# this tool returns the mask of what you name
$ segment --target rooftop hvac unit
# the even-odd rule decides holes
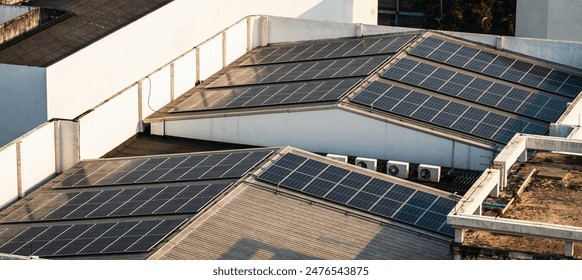
[[[418,169],[418,180],[428,182],[434,182],[438,183],[440,180],[440,175],[441,167],[439,166],[435,166],[431,165],[421,164]]]
[[[409,169],[409,163],[406,162],[394,161],[391,160],[387,162],[387,174],[405,179],[409,178],[408,177]]]
[[[357,157],[355,160],[355,165],[375,171],[377,170],[377,160],[375,159],[366,158],[362,157]]]
[[[327,154],[326,157],[336,160],[346,163],[348,162],[348,156],[342,155],[331,154]]]

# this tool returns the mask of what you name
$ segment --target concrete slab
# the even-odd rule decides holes
[[[562,169],[554,167],[542,167],[538,173],[538,177],[541,178],[551,179],[556,180],[564,180],[565,178],[570,172],[567,170]]]

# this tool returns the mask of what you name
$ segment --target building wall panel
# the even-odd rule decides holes
[[[466,169],[483,170],[488,166],[481,161],[482,157],[493,157],[492,152],[486,149],[465,144],[405,127],[336,109],[327,110],[230,117],[176,121],[165,121],[165,135],[216,141],[265,146],[284,146],[289,145],[314,152],[340,154],[429,164]]]

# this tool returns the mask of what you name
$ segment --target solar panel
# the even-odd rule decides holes
[[[234,108],[244,108],[307,103],[316,102],[337,101],[352,88],[362,80],[359,78],[346,78],[344,79],[302,82],[271,85],[263,85],[239,87],[229,89],[217,90],[205,90],[197,92],[170,110],[169,113],[193,111],[216,110]]]
[[[381,75],[383,77],[431,90],[450,96],[459,98],[480,104],[497,108],[511,113],[515,113],[536,119],[546,122],[553,122],[557,120],[567,107],[567,101],[560,98],[546,96],[539,92],[528,91],[512,87],[459,73],[420,62],[404,58],[398,61],[394,64]]]
[[[389,36],[353,39],[346,39],[339,42],[324,42],[300,45],[296,44],[265,48],[261,50],[241,64],[242,66],[267,64],[324,59],[369,55],[390,54],[395,53],[417,36],[415,35],[404,35],[402,36]]]
[[[1,221],[6,222],[43,221],[100,218],[168,214],[198,213],[202,208],[235,182],[234,180],[223,180],[210,182],[199,182],[181,185],[147,187],[149,186],[134,186],[130,188],[114,190],[103,190],[83,191],[54,194],[50,199],[51,203],[45,202],[50,195],[46,195],[38,197],[18,208]]]
[[[90,162],[82,166],[53,186],[55,188],[98,186],[119,185],[143,183],[154,183],[180,181],[190,181],[218,179],[240,178],[261,161],[271,154],[273,150],[256,150],[254,151],[239,151],[228,153],[205,154],[203,153],[187,155],[148,158],[101,160]]]
[[[234,68],[212,82],[206,88],[230,87],[234,86],[267,84],[304,81],[337,78],[367,76],[376,68],[386,60],[390,56],[381,55],[380,56],[345,58],[329,60],[301,62],[297,62],[282,64]]]
[[[501,79],[561,95],[570,98],[574,98],[579,94],[582,89],[582,76],[577,75],[539,65],[485,51],[431,37],[424,40],[409,52],[410,54],[490,76]]]
[[[349,206],[420,227],[452,236],[454,232],[451,227],[446,224],[446,216],[456,204],[454,200],[442,197],[369,176],[291,153],[287,153],[264,171],[258,176],[259,180],[308,194],[341,204]]]
[[[82,255],[91,255],[113,253],[130,253],[147,252],[170,234],[186,221],[186,219],[164,219],[160,220],[146,220],[115,222],[107,222],[42,226],[32,226],[24,228],[6,227],[0,238],[0,252],[9,254],[22,255],[33,255],[43,257]]]
[[[504,144],[508,143],[516,133],[536,134],[543,135],[549,130],[547,125],[526,120],[509,117],[434,96],[375,81],[353,97],[352,102],[383,111],[400,115],[472,135]],[[412,99],[406,98],[413,95]]]

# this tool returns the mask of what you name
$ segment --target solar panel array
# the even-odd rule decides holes
[[[22,228],[11,228],[4,231],[0,236],[0,252],[25,256],[32,255],[44,257],[59,256],[84,255],[123,253],[135,253],[149,251],[178,227],[186,221],[186,219],[160,219],[156,220],[146,220],[115,222],[104,222],[47,226],[33,226]]]
[[[548,131],[548,126],[532,121],[510,117],[463,104],[394,85],[390,85],[375,81],[352,98],[352,102],[376,109],[433,124],[504,144],[508,143],[516,133],[523,133],[543,135]]]
[[[349,57],[395,53],[417,36],[415,35],[405,35],[401,36],[389,36],[365,38],[353,39],[348,39],[339,41],[307,44],[295,44],[264,48],[242,63],[240,65],[256,65],[300,61],[305,61]]]
[[[223,153],[207,154],[201,153],[190,155],[160,157],[94,161],[84,166],[54,185],[55,188],[134,184],[143,183],[152,183],[217,179],[240,178],[272,152],[272,150],[259,150],[257,151],[240,151],[229,153]]]
[[[363,79],[359,78],[347,78],[338,80],[327,80],[268,85],[239,87],[222,90],[206,90],[202,93],[193,95],[188,99],[171,109],[170,112],[211,110],[215,109],[246,108],[274,105],[293,104],[316,102],[333,101],[337,100]]]
[[[395,53],[413,39],[417,35],[404,35],[402,36],[387,36],[368,38],[349,39],[316,43],[294,43],[264,48],[242,63],[216,79],[203,89],[194,89],[190,96],[169,110],[168,113],[262,107],[337,101]]]
[[[257,179],[270,183],[352,207],[405,223],[447,235],[454,236],[454,230],[446,222],[446,217],[457,202],[453,200],[369,176],[356,172],[290,153],[287,153],[259,175]]]
[[[317,80],[350,77],[367,76],[377,67],[385,61],[389,56],[382,55],[380,56],[348,58],[329,60],[300,62],[272,65],[257,66],[236,68],[212,82],[206,88],[228,87],[244,85],[255,85],[290,82]]]
[[[456,72],[414,60],[404,58],[399,60],[380,76],[441,93],[449,96],[458,97],[465,100],[515,113],[547,122],[553,122],[557,120],[567,107],[567,101],[561,98],[547,96],[539,92],[528,91]]]
[[[233,179],[224,181],[202,182],[169,186],[141,186],[134,188],[128,188],[112,190],[79,191],[73,192],[44,194],[23,205],[4,218],[1,222],[48,221],[53,221],[77,219],[105,218],[168,214],[175,214],[194,213],[198,212],[218,195],[235,182]]]
[[[522,60],[495,54],[491,52],[470,47],[432,37],[428,37],[408,53],[416,56],[447,64],[453,66],[513,82],[568,97],[573,99],[579,94],[582,89],[582,76],[538,65]]]
[[[33,199],[21,205],[0,221],[0,252],[4,253],[50,257],[128,253],[142,253],[150,250],[195,214],[199,212],[254,167],[272,153],[273,149],[256,149],[242,151],[215,153],[200,153],[162,157],[149,157],[125,159],[98,160],[80,163],[70,175],[66,175],[49,190],[44,190]]]

